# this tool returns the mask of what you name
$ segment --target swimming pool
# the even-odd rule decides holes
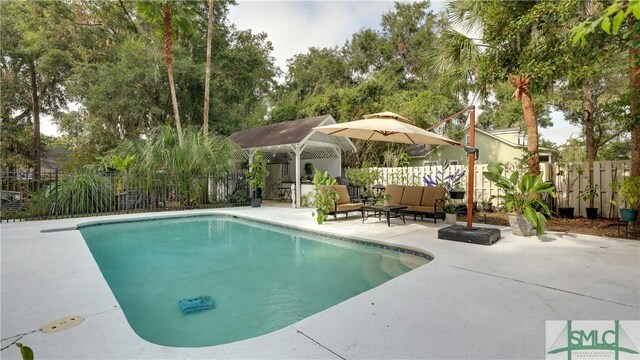
[[[222,344],[262,335],[287,326],[381,284],[427,262],[427,258],[266,224],[225,216],[206,216],[138,221],[80,227],[80,231],[133,330],[142,338],[155,344],[179,347],[196,347]],[[215,308],[185,315],[178,304],[180,299],[211,295],[215,302]]]

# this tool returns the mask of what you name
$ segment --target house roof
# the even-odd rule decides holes
[[[243,148],[253,148],[265,146],[270,146],[290,144],[295,144],[301,141],[317,126],[325,120],[329,115],[312,117],[291,121],[272,124],[256,128],[249,129],[230,134],[229,139]]]
[[[494,132],[486,131],[476,127],[475,131],[483,134],[489,137],[509,145],[516,148],[522,148],[526,149],[526,145],[519,144],[495,135],[498,134],[511,133],[515,131],[515,128],[505,129],[499,129]],[[426,157],[428,154],[437,149],[443,145],[439,145],[430,149],[422,148],[423,149],[417,148],[413,149],[411,152],[412,157]],[[543,147],[539,147],[539,151],[553,152],[553,149]],[[462,130],[468,134],[469,127],[468,125]],[[413,155],[415,152],[415,156]]]
[[[41,162],[41,170],[52,171],[57,168],[61,168],[69,160],[69,156],[72,154],[72,150],[67,149],[60,146],[56,146],[43,154]]]
[[[336,123],[331,115],[321,115],[292,121],[282,122],[236,132],[230,135],[229,139],[238,145],[243,149],[248,149],[266,147],[276,147],[297,144],[310,139],[312,133],[319,133],[316,140],[325,139],[327,143],[339,144],[344,150],[356,150],[351,141],[343,137],[329,137],[312,129],[318,126]]]

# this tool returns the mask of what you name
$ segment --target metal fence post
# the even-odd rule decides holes
[[[58,215],[59,202],[58,195],[58,186],[59,170],[57,167],[55,170],[55,200],[54,215],[56,219]]]

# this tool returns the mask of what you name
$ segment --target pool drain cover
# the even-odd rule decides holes
[[[76,326],[83,322],[85,318],[75,315],[77,316],[69,316],[55,320],[44,325],[41,329],[42,332],[47,333],[53,333],[65,330]]]

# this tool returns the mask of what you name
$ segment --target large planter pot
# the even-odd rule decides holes
[[[261,207],[262,198],[252,198],[251,201],[251,207]]]
[[[638,214],[638,210],[626,209],[620,209],[620,217],[622,220],[632,222],[637,220]]]
[[[452,199],[464,199],[465,191],[466,190],[450,190],[449,192],[451,200]]]
[[[448,224],[455,224],[457,220],[457,215],[455,214],[451,214],[447,213],[445,217],[445,223]]]
[[[574,217],[574,208],[572,207],[559,207],[558,210],[560,217],[563,218],[573,219]]]
[[[595,220],[597,217],[598,212],[598,208],[591,208],[587,207],[586,209],[587,217],[588,219]]]
[[[535,232],[531,225],[528,221],[523,215],[513,214],[509,214],[509,223],[511,227],[513,235],[526,236],[530,236],[535,234]]]

